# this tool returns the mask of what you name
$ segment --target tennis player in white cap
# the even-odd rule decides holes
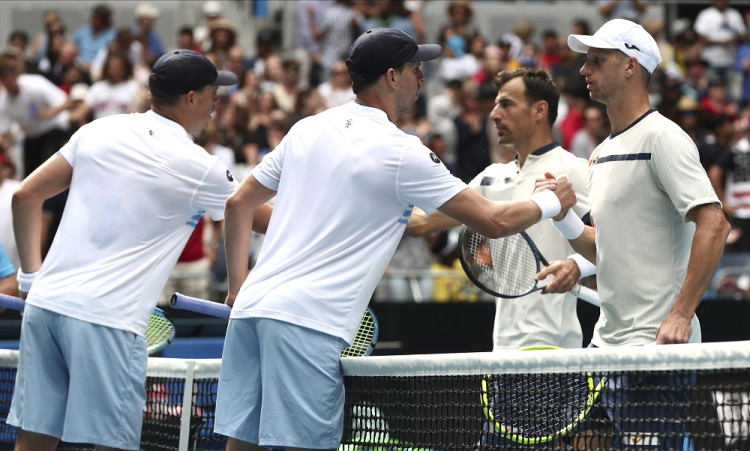
[[[661,60],[657,43],[639,24],[623,19],[615,19],[606,23],[593,35],[569,35],[568,44],[572,50],[588,55],[579,73],[585,76],[591,99],[606,105],[613,132],[593,151],[590,162],[591,227],[583,225],[575,214],[566,214],[556,225],[577,251],[596,264],[598,290],[602,304],[600,317],[594,331],[592,346],[601,347],[700,342],[700,326],[695,311],[717,267],[729,229],[719,201],[701,164],[696,146],[682,129],[650,106],[647,87],[651,76]],[[638,443],[639,449],[683,449],[686,435],[681,413],[689,390],[638,391],[625,388],[643,382],[611,377],[610,383],[618,385],[617,391],[602,393],[603,414],[613,422],[615,449]],[[653,404],[655,399],[664,403],[664,422],[623,421],[611,407],[624,402]],[[651,380],[645,383],[687,387],[693,382],[682,376],[664,376],[662,381]],[[544,269],[537,277],[546,277],[554,269]],[[638,414],[638,409],[630,409],[629,414]],[[617,400],[607,398],[615,393]]]

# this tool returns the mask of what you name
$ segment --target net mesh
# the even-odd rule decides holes
[[[343,450],[564,449],[570,445],[582,449],[750,450],[750,342],[603,349],[343,358],[346,392]],[[220,360],[149,359],[149,365],[141,450],[216,450],[226,447],[225,438],[212,432]],[[0,449],[11,449],[17,430],[5,424],[14,384],[17,351],[0,351]],[[62,444],[59,449],[93,449],[85,445]]]

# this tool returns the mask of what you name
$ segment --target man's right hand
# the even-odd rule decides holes
[[[561,207],[561,212],[559,216],[561,219],[567,212],[567,211],[575,205],[577,201],[576,195],[571,182],[566,176],[561,176],[557,181],[556,187],[554,191],[560,201]]]

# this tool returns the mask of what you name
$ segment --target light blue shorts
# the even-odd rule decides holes
[[[140,448],[141,430],[146,397],[145,384],[147,353],[144,338],[130,332],[94,324],[35,307],[27,304],[23,317],[17,378],[7,423],[29,431],[57,437],[67,442],[93,444],[135,451]]]
[[[231,319],[226,334],[217,397],[215,432],[240,440],[266,447],[290,447],[328,449],[339,447],[343,431],[344,388],[339,356],[346,344],[341,338],[284,322],[265,318]]]

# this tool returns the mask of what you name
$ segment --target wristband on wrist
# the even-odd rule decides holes
[[[578,238],[584,232],[584,224],[573,210],[569,209],[563,219],[559,221],[552,220],[553,224],[565,239],[572,240]]]
[[[596,266],[588,260],[581,255],[577,253],[572,255],[567,258],[574,260],[579,268],[580,274],[580,278],[590,276],[596,274]]]
[[[529,199],[536,203],[541,211],[540,221],[553,217],[559,214],[561,210],[561,206],[559,200],[553,191],[549,190],[545,190],[540,192],[532,194]]]
[[[24,293],[28,293],[30,289],[32,284],[38,275],[38,271],[30,273],[25,273],[19,268],[17,273],[18,289]]]

